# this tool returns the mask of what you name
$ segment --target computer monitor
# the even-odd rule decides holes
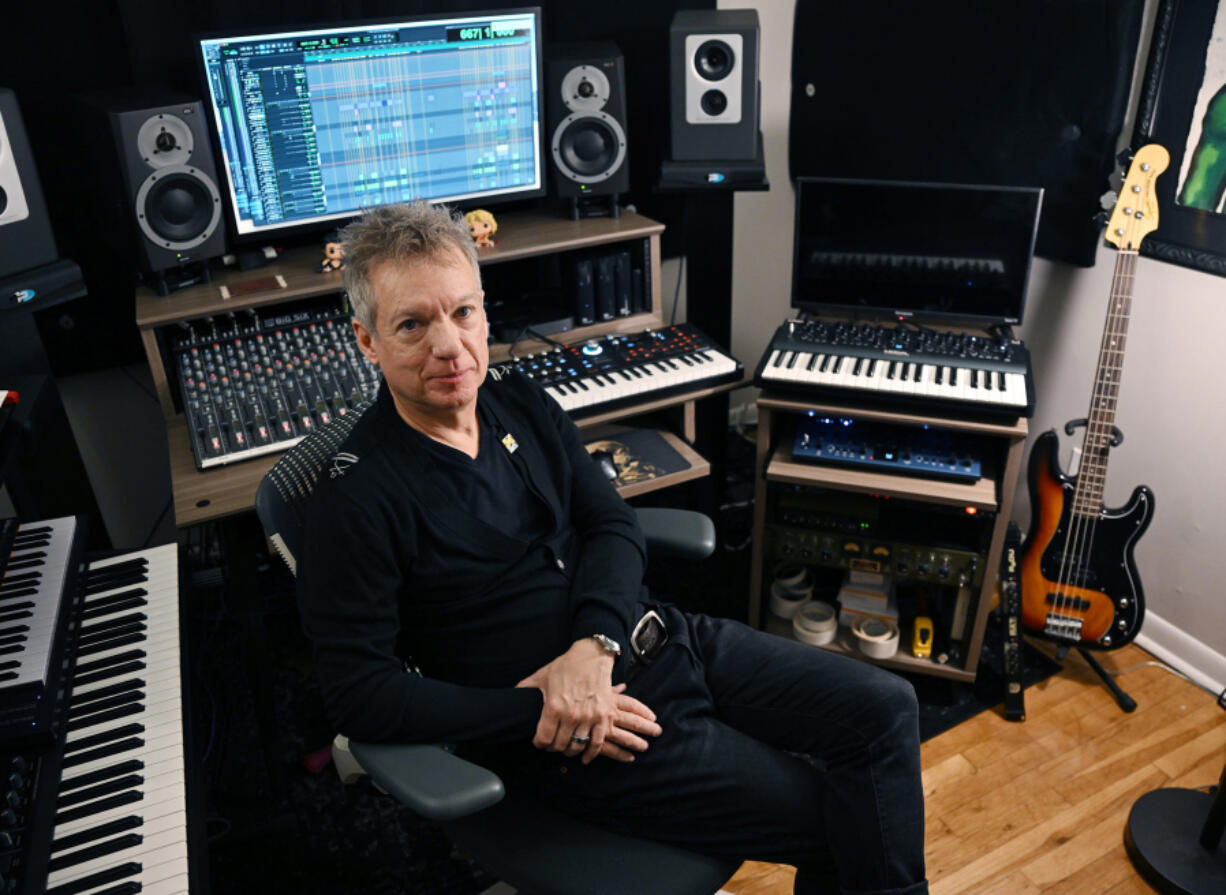
[[[398,20],[198,37],[199,56],[225,173],[232,234],[241,241],[339,225],[368,207],[416,199],[472,205],[543,195],[541,63],[542,53],[540,8],[525,8],[495,12],[412,17]]]
[[[1021,323],[1043,192],[1042,188],[821,178],[797,178],[793,294],[793,306],[805,311],[835,309],[906,318],[1005,324]]]

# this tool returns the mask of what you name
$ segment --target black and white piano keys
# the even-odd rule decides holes
[[[590,407],[597,412],[605,405],[638,396],[650,401],[654,393],[729,375],[737,371],[738,365],[734,359],[720,351],[712,348],[641,363],[621,369],[593,372],[588,375],[545,385],[545,389],[567,412]]]
[[[779,349],[775,348],[762,368],[761,378],[766,381],[865,391],[878,394],[911,395],[919,397],[1027,408],[1026,378],[1022,373],[971,365],[945,364],[884,356],[879,357]]]
[[[183,721],[181,693],[177,548],[174,544],[93,563],[88,572],[52,840],[47,888],[53,894],[133,892],[169,894],[189,891]]]
[[[22,527],[16,532],[0,585],[0,688],[9,689],[47,681],[53,642],[63,602],[61,598],[76,526],[76,517],[64,517]]]

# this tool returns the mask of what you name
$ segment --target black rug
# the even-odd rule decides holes
[[[960,683],[927,675],[903,674],[915,687],[919,705],[920,739],[925,741],[967,720],[983,711],[995,708],[998,713],[1003,712],[1005,685],[1003,670],[1003,631],[998,613],[994,610],[988,620],[976,678],[973,683]],[[1062,668],[1057,662],[1023,641],[1023,686],[1029,687],[1044,680]]]

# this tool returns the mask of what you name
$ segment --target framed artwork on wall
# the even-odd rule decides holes
[[[1226,277],[1226,0],[1160,0],[1138,110],[1133,147],[1159,142],[1171,153],[1171,167],[1158,179],[1159,227],[1141,244],[1141,254]]]

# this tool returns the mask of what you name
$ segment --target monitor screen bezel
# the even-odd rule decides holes
[[[803,176],[794,180],[795,201],[791,293],[792,306],[800,311],[812,313],[826,311],[853,312],[862,316],[890,316],[900,320],[931,320],[935,322],[1020,326],[1023,321],[1044,195],[1043,187],[991,184],[958,183],[934,181],[903,181],[886,179]],[[1016,317],[991,314],[957,313],[895,308],[885,305],[846,304],[834,302],[803,302],[798,299],[801,240],[801,206],[802,190],[805,185],[823,183],[930,189],[992,191],[1031,194],[1034,198],[1034,220],[1029,234],[1028,259],[1022,279]]]
[[[219,172],[219,191],[222,195],[229,243],[237,245],[267,244],[288,237],[327,233],[344,226],[362,213],[359,209],[324,218],[266,226],[252,232],[240,232],[235,196],[236,192],[228,159],[222,147],[218,107],[213,94],[204,53],[204,43],[222,40],[238,41],[278,36],[401,25],[409,26],[433,22],[533,16],[536,39],[536,58],[537,186],[528,189],[455,199],[445,198],[427,200],[434,204],[445,204],[456,209],[468,209],[538,199],[546,195],[548,173],[545,107],[543,14],[540,5],[510,8],[406,15],[319,23],[309,23],[260,28],[232,28],[194,33],[192,40],[203,105],[206,112],[211,145]]]

